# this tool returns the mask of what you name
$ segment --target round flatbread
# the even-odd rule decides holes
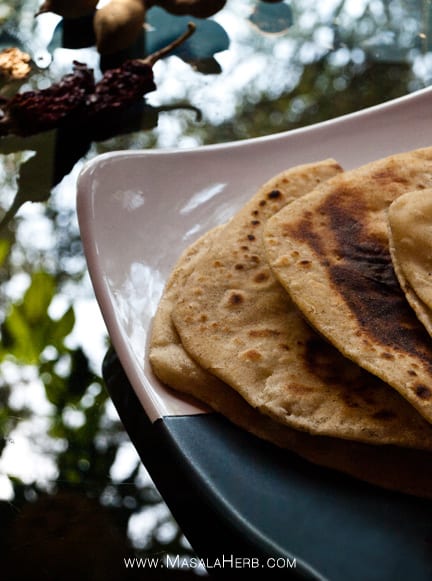
[[[211,248],[198,257],[187,279],[183,281],[172,310],[172,318],[184,349],[199,366],[234,389],[254,408],[291,428],[316,434],[377,444],[391,444],[409,447],[431,449],[432,433],[430,425],[394,391],[381,381],[344,357],[310,327],[273,274],[266,260],[262,240],[263,229],[268,218],[298,198],[342,171],[333,160],[294,168],[268,182],[230,221],[212,242]]]
[[[149,357],[154,371],[161,381],[176,390],[193,396],[235,424],[262,439],[294,453],[315,464],[333,469],[378,486],[418,496],[432,497],[432,465],[430,452],[399,448],[395,446],[371,446],[334,438],[315,436],[288,427],[255,410],[235,391],[216,377],[202,369],[185,351],[171,319],[171,312],[186,279],[194,267],[196,260],[210,248],[213,240],[217,237],[218,229],[210,231],[195,242],[183,253],[168,280],[153,323],[149,353]]]
[[[388,157],[343,174],[283,210],[268,222],[265,234],[265,245],[268,259],[277,277],[308,321],[343,354],[393,387],[428,421],[432,422],[432,342],[408,303],[396,277],[390,256],[388,233],[388,210],[391,203],[407,191],[432,188],[432,147]]]
[[[390,205],[388,214],[389,228],[390,253],[396,275],[408,301],[419,319],[423,324],[430,335],[432,335],[432,189],[426,189],[407,193],[399,197]]]
[[[171,318],[171,313],[187,277],[193,269],[196,262],[211,246],[222,226],[219,226],[207,232],[186,249],[179,258],[166,284],[153,321],[149,345],[149,359],[155,375],[165,384],[181,392],[191,394],[208,404],[214,407],[213,394],[217,397],[218,391],[224,388],[222,382],[196,364],[184,349]],[[205,391],[206,397],[201,397],[201,391]]]

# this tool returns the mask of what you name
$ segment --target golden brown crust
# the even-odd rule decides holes
[[[401,286],[409,303],[431,337],[432,335],[432,194],[432,189],[409,192],[399,197],[390,205],[388,215],[390,252],[394,269]]]
[[[387,215],[390,204],[404,193],[413,189],[424,189],[432,186],[432,148],[426,148],[377,161],[338,177],[277,215],[268,223],[265,235],[267,255],[276,275],[309,322],[344,355],[392,386],[418,410],[428,421],[432,421],[432,345],[427,334],[408,304],[394,272],[389,249]]]
[[[372,443],[391,444],[432,449],[432,432],[430,426],[394,390],[347,359],[312,330],[275,277],[267,262],[262,242],[262,236],[266,220],[285,206],[288,213],[292,201],[315,188],[318,184],[340,173],[340,168],[332,161],[297,167],[269,181],[236,215],[220,233],[211,250],[201,257],[185,283],[172,313],[172,317],[184,348],[199,365],[238,392],[251,406],[290,427],[311,433]],[[327,294],[325,300],[331,302],[333,298]]]
[[[187,249],[179,260],[168,281],[155,318],[152,331],[150,358],[154,371],[163,382],[177,390],[195,397],[226,417],[235,424],[257,436],[282,448],[289,450],[318,465],[334,469],[357,478],[379,486],[419,496],[432,497],[432,470],[431,453],[389,446],[372,446],[335,438],[315,436],[291,428],[276,421],[252,408],[239,394],[217,378],[200,367],[185,351],[171,319],[171,312],[185,281],[202,254],[208,251],[218,234],[218,228],[207,233]],[[269,337],[266,332],[258,332],[258,336]]]

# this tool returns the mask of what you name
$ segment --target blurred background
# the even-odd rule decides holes
[[[156,489],[123,428],[102,380],[102,362],[110,343],[90,283],[81,246],[75,210],[76,178],[86,161],[105,151],[176,147],[183,148],[266,135],[325,120],[386,101],[429,85],[432,77],[431,32],[432,20],[431,1],[422,0],[298,0],[267,3],[261,0],[228,0],[223,8],[207,19],[194,18],[197,32],[173,54],[154,65],[156,89],[112,118],[102,127],[79,126],[55,128],[25,136],[7,130],[0,138],[0,555],[3,579],[41,578],[48,579],[111,579],[144,577],[143,571],[127,569],[124,558],[160,555],[181,555],[186,561],[195,555]],[[127,49],[111,55],[101,55],[95,46],[91,16],[69,20],[50,12],[36,16],[41,3],[37,0],[0,1],[0,52],[14,46],[29,56],[29,69],[23,77],[0,72],[0,107],[18,92],[43,90],[72,72],[74,60],[89,66],[98,80],[105,70],[119,66],[124,59],[142,57],[162,47],[184,31],[190,16],[177,16],[156,5],[147,11],[145,28]],[[202,568],[177,567],[169,570],[145,571],[146,578],[195,578],[206,574]]]

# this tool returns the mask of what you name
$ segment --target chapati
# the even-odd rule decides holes
[[[353,363],[315,332],[308,324],[272,272],[266,260],[262,239],[263,230],[267,219],[286,206],[287,212],[297,198],[306,194],[328,179],[332,181],[342,170],[332,159],[323,162],[296,167],[270,180],[230,221],[216,236],[209,248],[195,260],[190,273],[182,282],[172,308],[171,316],[183,348],[198,366],[228,385],[242,396],[250,406],[289,427],[314,434],[377,444],[390,444],[409,447],[430,449],[432,441],[430,425],[397,393],[377,378]],[[186,383],[189,379],[185,376],[180,381]]]
[[[205,234],[191,245],[181,256],[168,280],[154,319],[151,336],[149,355],[154,372],[162,382],[179,392],[191,395],[241,428],[262,439],[296,454],[317,465],[330,468],[378,486],[418,496],[432,497],[432,465],[430,452],[385,445],[375,446],[334,438],[315,436],[291,428],[254,409],[235,391],[216,377],[200,367],[185,351],[171,319],[171,312],[186,279],[200,255],[208,250],[217,235],[218,229],[214,229]]]
[[[432,335],[432,189],[409,192],[399,197],[390,205],[388,214],[389,228],[390,252],[394,269],[400,284],[410,305],[414,310],[418,318],[423,324],[430,335]]]
[[[391,386],[409,402],[428,422],[432,422],[432,341],[408,303],[396,277],[390,256],[388,232],[388,211],[390,204],[400,196],[412,190],[423,190],[432,187],[432,147],[391,156],[344,173],[318,188],[312,193],[293,203],[268,222],[265,234],[265,245],[268,259],[275,274],[297,306],[312,326],[344,355]]]

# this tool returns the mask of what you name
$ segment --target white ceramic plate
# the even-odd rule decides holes
[[[96,296],[114,347],[131,384],[151,421],[163,416],[202,413],[207,409],[195,404],[163,387],[151,373],[146,354],[150,326],[166,279],[182,250],[206,230],[225,221],[271,176],[291,166],[333,157],[348,169],[389,154],[432,145],[432,88],[424,90],[370,109],[305,128],[268,137],[189,150],[174,150],[115,152],[98,156],[87,164],[78,178],[77,210],[84,250]]]

